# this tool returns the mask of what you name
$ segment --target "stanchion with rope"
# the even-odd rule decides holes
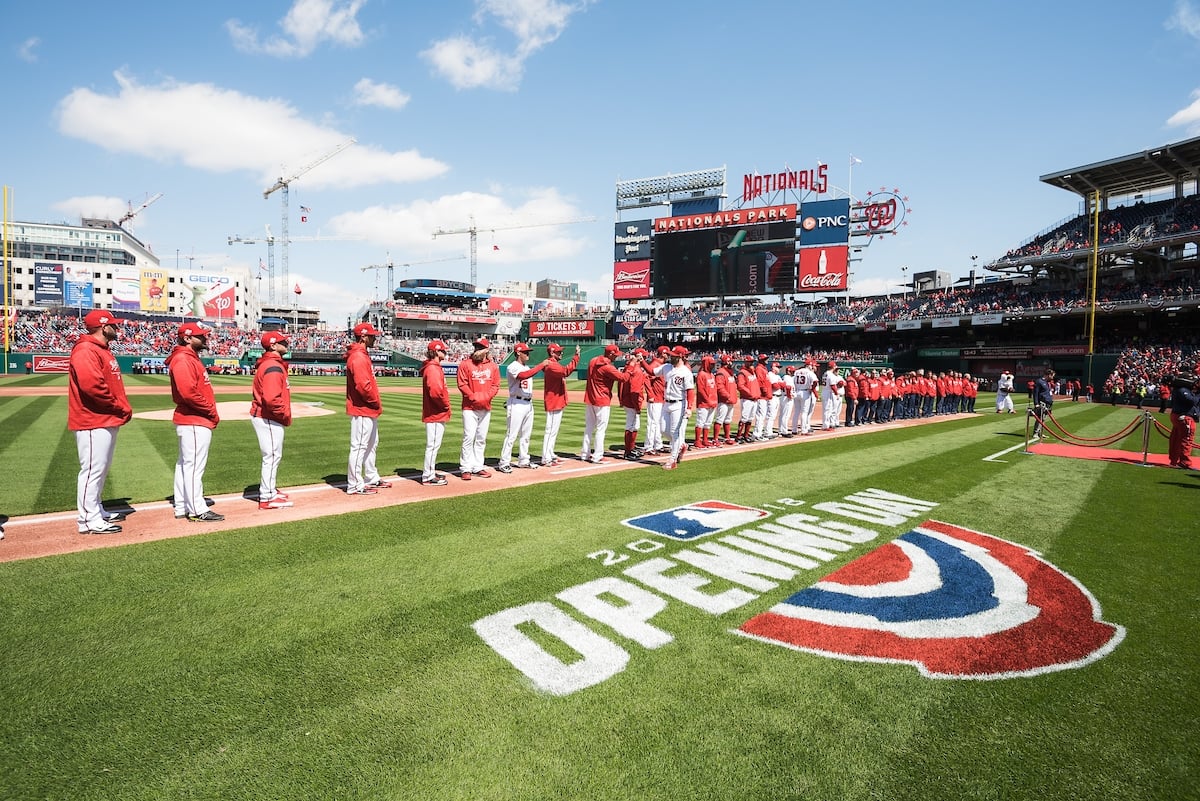
[[[1108,447],[1134,433],[1140,426],[1143,430],[1143,466],[1148,466],[1149,431],[1153,416],[1147,411],[1138,412],[1132,421],[1121,430],[1113,434],[1095,438],[1082,437],[1068,432],[1049,410],[1041,408],[1040,404],[1028,407],[1026,421],[1026,438],[1025,453],[1031,453],[1029,447],[1032,439],[1040,439],[1042,434],[1047,433],[1064,443],[1081,447]],[[1031,418],[1035,421],[1033,437],[1031,437],[1029,428]]]

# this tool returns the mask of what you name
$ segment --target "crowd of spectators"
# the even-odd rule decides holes
[[[1099,245],[1103,247],[1125,244],[1135,246],[1153,244],[1155,240],[1167,238],[1179,233],[1200,231],[1200,195],[1194,194],[1181,199],[1174,198],[1146,203],[1141,201],[1104,210],[1099,217]],[[1081,215],[1070,219],[1024,244],[1007,252],[1004,259],[1011,261],[1093,249],[1091,238],[1092,222],[1088,216]]]

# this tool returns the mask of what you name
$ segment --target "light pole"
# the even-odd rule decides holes
[[[908,266],[905,265],[900,268],[902,272],[902,280],[904,291],[904,298],[907,302],[907,292],[908,288],[907,279]]]

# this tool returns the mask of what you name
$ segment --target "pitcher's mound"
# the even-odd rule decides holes
[[[244,401],[221,401],[216,404],[218,413],[221,421],[249,420],[249,402]],[[325,407],[323,403],[292,403],[292,410],[293,418],[318,416],[336,414],[334,410]],[[174,409],[159,410],[134,414],[135,418],[149,420],[171,421]]]

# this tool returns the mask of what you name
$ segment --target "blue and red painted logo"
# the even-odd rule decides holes
[[[743,624],[736,633],[799,650],[848,660],[911,663],[924,675],[935,678],[994,679],[1024,676],[1081,667],[1110,654],[1126,635],[1123,627],[1102,621],[1098,602],[1081,584],[1024,547],[992,536],[931,520],[854,561]]]
[[[755,522],[771,515],[767,511],[717,500],[706,500],[621,521],[625,525],[649,533],[680,541],[687,541],[722,532],[740,526]]]

